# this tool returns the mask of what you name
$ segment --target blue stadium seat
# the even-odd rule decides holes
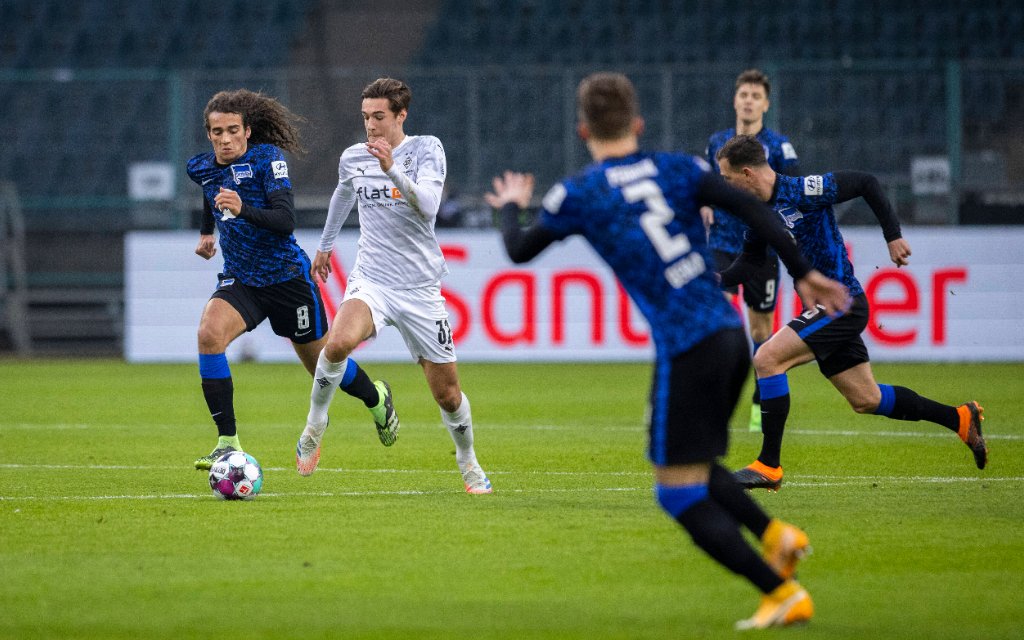
[[[0,4],[0,67],[7,69],[69,69],[71,78],[76,70],[100,68],[134,68],[215,67],[260,68],[287,63],[289,37],[303,22],[311,0],[269,0],[253,3],[246,0],[159,2],[140,0],[109,0],[105,2],[70,2],[63,0],[3,0]],[[166,158],[168,142],[160,127],[168,114],[167,92],[155,91],[152,82],[132,81],[89,82],[80,78],[72,82],[60,83],[16,81],[4,85],[0,97],[0,137],[6,142],[0,157],[0,175],[16,181],[23,196],[53,195],[53,176],[60,178],[61,193],[84,195],[124,195],[126,188],[126,172],[129,162]],[[240,34],[229,51],[224,51],[222,33]],[[82,134],[83,129],[103,132],[102,137]]]

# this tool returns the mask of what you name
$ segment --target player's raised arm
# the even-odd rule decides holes
[[[507,171],[501,176],[497,176],[492,180],[493,192],[485,194],[485,201],[492,207],[499,210],[500,223],[505,247],[510,259],[517,264],[527,262],[537,255],[558,238],[538,222],[524,229],[519,226],[519,213],[528,208],[532,196],[534,185],[534,175]]]

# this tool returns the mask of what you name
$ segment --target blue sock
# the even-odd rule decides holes
[[[228,362],[224,353],[217,354],[199,354],[199,370],[202,382],[203,393],[211,415],[217,427],[219,436],[224,437],[236,437],[236,425],[233,407],[233,383]]]
[[[708,497],[708,484],[694,484],[678,486],[668,486],[656,483],[654,490],[656,500],[667,513],[676,519],[694,505]]]
[[[199,372],[202,379],[215,379],[230,378],[231,374],[228,362],[225,353],[220,353],[216,354],[199,354]]]
[[[758,379],[758,386],[760,390],[762,400],[764,400],[789,395],[788,378],[786,373],[776,375]]]
[[[874,412],[876,415],[891,416],[896,402],[896,396],[894,388],[890,385],[886,384],[877,384],[881,393],[881,400]]]
[[[770,467],[780,467],[781,447],[784,431],[790,408],[790,397],[787,374],[783,373],[758,379],[762,420],[761,429],[763,436],[761,451],[758,456],[758,460]]]
[[[359,371],[359,366],[352,358],[346,358],[346,367],[338,387],[344,388],[350,385],[355,377],[357,372]]]
[[[368,408],[376,407],[381,401],[380,395],[376,387],[362,368],[352,358],[348,358],[346,363],[344,372],[338,386],[346,393],[363,401],[364,405]]]

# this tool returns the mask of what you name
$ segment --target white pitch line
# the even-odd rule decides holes
[[[1024,477],[996,477],[992,478],[970,477],[883,476],[851,476],[807,475],[785,483],[784,488],[811,488],[845,486],[863,486],[866,481],[891,484],[948,483],[1007,482],[1024,482]],[[0,496],[0,502],[39,501],[93,501],[204,499],[212,498],[211,493],[198,494],[126,495],[76,496]],[[438,491],[405,490],[293,492],[263,493],[263,497],[352,497],[441,495],[462,494],[455,489]],[[499,489],[496,494],[584,493],[633,492],[650,492],[650,486],[636,487],[616,487],[594,488],[590,487],[519,489]],[[804,479],[817,479],[822,481],[803,482]]]
[[[857,476],[801,474],[797,478],[802,479],[827,480],[879,481],[937,482],[961,481],[968,482],[1003,481],[1024,481],[1024,477],[1010,477],[996,476],[992,477],[978,476],[971,476],[967,477],[959,476],[950,477],[946,476],[901,476],[867,475]]]
[[[888,481],[929,482],[1024,481],[1024,477],[984,476],[946,476],[838,475],[793,474],[793,480]],[[152,471],[161,470],[176,470],[192,474],[192,469],[184,469],[179,465],[69,465],[13,463],[0,463],[0,469],[102,470]],[[494,475],[527,476],[609,477],[649,477],[652,473],[648,470],[632,471],[587,471],[509,470],[492,470],[488,473]],[[422,469],[371,468],[342,468],[318,467],[317,473],[386,474],[429,474],[454,475],[456,470]],[[263,467],[264,471],[283,472],[293,471],[292,467]],[[790,484],[790,476],[787,476],[786,485]]]
[[[0,423],[0,431],[9,429],[56,430],[81,430],[93,428],[95,426],[85,423],[58,423],[54,424],[48,423]],[[103,425],[113,428],[119,428],[123,425]]]
[[[892,437],[937,438],[949,439],[953,435],[951,431],[944,429],[938,429],[934,431],[923,432],[915,431],[871,431],[837,430],[787,429],[785,433],[807,435],[842,436],[869,436]],[[993,434],[985,432],[984,436],[986,440],[1024,440],[1024,435],[1014,434]],[[734,432],[747,432],[747,429],[733,429]]]
[[[0,469],[41,469],[64,470],[124,470],[135,471],[158,470],[183,470],[190,473],[192,470],[180,465],[96,465],[5,463],[0,463]],[[419,469],[359,468],[341,468],[317,467],[317,473],[355,473],[378,474],[433,474],[454,475],[457,470]],[[507,471],[493,471],[489,472],[496,475],[513,473],[520,475],[594,476],[649,476],[651,471],[580,471],[576,472],[531,470]],[[264,471],[282,472],[293,471],[294,467],[273,467],[263,466]]]
[[[131,495],[73,496],[0,496],[0,502],[9,501],[101,501],[126,500],[201,499],[213,498],[212,493],[198,494]],[[385,491],[295,492],[260,493],[260,497],[348,497],[446,495],[463,493],[454,489],[439,491],[402,490]],[[607,488],[566,488],[544,489],[503,489],[499,493],[531,494],[536,493],[584,493],[648,491],[649,487],[611,487]]]
[[[13,463],[2,463],[0,468],[19,469],[64,469],[69,470],[76,469],[99,470],[168,470],[177,468],[181,470],[182,466],[154,466],[132,465],[82,465],[60,464],[35,464]]]
[[[787,434],[823,436],[873,437],[940,438],[944,439],[952,437],[948,430],[937,427],[927,431],[893,430],[878,431],[845,429],[841,430],[790,428],[786,430]],[[549,431],[564,431],[585,429],[592,433],[605,432],[622,432],[642,434],[647,430],[641,423],[634,426],[566,425],[535,424],[531,425],[518,424],[487,423],[481,427],[494,432],[505,430]],[[96,425],[85,423],[60,423],[56,424],[38,423],[0,423],[0,431],[11,429],[54,430],[119,429],[137,429],[138,425],[122,425],[110,424]],[[988,440],[999,440],[1020,441],[1024,440],[1024,434],[986,433],[984,437]],[[729,429],[733,433],[740,434],[749,432],[746,427]],[[273,428],[279,428],[292,425],[270,424],[265,426]],[[426,427],[435,427],[439,430],[443,429],[443,425],[422,425]]]

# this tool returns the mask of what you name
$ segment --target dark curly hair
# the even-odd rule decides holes
[[[209,130],[209,114],[213,112],[240,114],[243,125],[251,129],[249,144],[272,144],[286,151],[303,154],[305,150],[300,141],[298,123],[305,122],[304,118],[295,114],[274,98],[245,89],[230,91],[222,91],[215,94],[206,105],[203,116],[205,127]]]

